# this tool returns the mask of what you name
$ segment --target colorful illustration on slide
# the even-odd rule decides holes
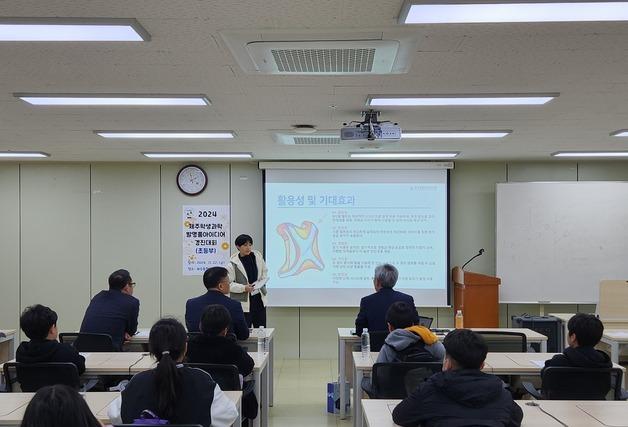
[[[278,225],[276,229],[278,233],[284,241],[285,249],[285,261],[277,273],[280,278],[295,276],[309,269],[324,270],[324,263],[320,255],[318,247],[318,229],[315,224],[309,221],[303,221],[300,227],[291,223],[283,223]]]

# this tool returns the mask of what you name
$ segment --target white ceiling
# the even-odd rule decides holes
[[[89,0],[6,0],[0,1],[0,17],[107,17],[136,18],[153,37],[148,43],[0,43],[0,150],[48,151],[56,161],[143,161],[140,151],[253,151],[255,159],[345,159],[362,144],[344,144],[340,146],[283,146],[273,141],[272,132],[303,123],[316,125],[320,129],[338,129],[343,122],[357,119],[368,94],[517,93],[559,92],[561,97],[542,107],[382,107],[382,118],[396,121],[406,130],[512,129],[515,133],[501,140],[406,140],[381,149],[401,151],[460,150],[460,159],[549,159],[549,153],[560,150],[628,150],[628,140],[607,136],[612,131],[628,127],[628,23],[499,24],[402,26],[395,23],[403,0],[269,0],[247,1],[223,0]],[[419,40],[408,74],[373,76],[314,77],[253,75],[243,73],[222,39],[221,32],[236,31],[320,31],[324,33],[401,31],[416,34]],[[33,107],[13,97],[14,92],[57,93],[144,93],[206,94],[213,104],[206,108],[132,107]],[[104,140],[91,132],[95,130],[235,130],[238,138],[228,141],[148,141]]]

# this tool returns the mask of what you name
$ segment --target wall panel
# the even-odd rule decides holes
[[[19,165],[11,163],[0,163],[0,270],[2,274],[0,281],[0,329],[19,329],[20,299],[20,233],[19,186]]]

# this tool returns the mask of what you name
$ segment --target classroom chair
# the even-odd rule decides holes
[[[489,352],[496,352],[500,353],[507,352],[527,352],[527,341],[525,333],[504,331],[475,331],[484,338],[487,344]]]
[[[90,381],[82,389],[77,367],[72,363],[67,362],[61,363],[57,362],[43,363],[27,364],[16,362],[8,362],[4,364],[3,369],[7,392],[19,391],[26,392],[35,392],[44,386],[60,384],[67,385],[80,391],[87,391],[95,386],[96,381]]]
[[[114,352],[118,351],[113,344],[111,336],[107,334],[89,333],[59,333],[59,341],[62,343],[70,343],[78,352]]]
[[[546,367],[541,372],[541,390],[536,390],[530,382],[523,382],[523,386],[528,393],[537,399],[550,400],[607,400],[608,396],[612,400],[623,400],[621,387],[623,374],[620,368],[587,368],[565,367]]]
[[[184,363],[184,366],[192,368],[197,368],[209,373],[212,378],[220,387],[223,391],[238,391],[242,390],[238,368],[234,365],[233,365],[202,363]]]
[[[365,390],[371,399],[402,399],[408,396],[408,394],[415,390],[417,386],[435,373],[442,371],[442,363],[438,362],[395,362],[391,363],[377,363],[373,365],[371,383],[372,387],[371,390]]]

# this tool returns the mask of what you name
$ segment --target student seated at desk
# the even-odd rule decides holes
[[[85,358],[78,353],[70,344],[57,342],[58,332],[56,324],[58,319],[57,313],[48,307],[38,304],[26,308],[20,318],[20,327],[31,341],[27,342],[22,342],[17,349],[16,354],[16,361],[20,363],[26,363],[30,364],[34,363],[67,362],[74,363],[77,367],[80,376],[85,370]]]
[[[590,314],[578,313],[573,316],[568,322],[568,340],[569,346],[560,354],[553,356],[553,358],[545,362],[545,367],[569,367],[592,368],[612,368],[612,363],[609,356],[605,353],[594,348],[600,341],[602,337],[604,329],[603,323],[595,316]]]
[[[44,387],[38,390],[29,403],[26,409],[22,420],[21,427],[102,427],[102,425],[95,417],[84,399],[77,391],[70,387],[65,385],[54,385]]]
[[[136,374],[130,381],[122,393],[121,400],[114,401],[109,410],[109,415],[113,422],[121,418],[124,423],[132,423],[147,414],[155,419],[168,420],[167,424],[200,424],[204,427],[224,427],[231,426],[238,416],[235,405],[212,379],[209,374],[199,369],[184,367],[181,363],[185,356],[187,348],[187,333],[182,324],[175,319],[160,319],[151,329],[149,336],[149,345],[152,356],[157,360],[156,368]]]
[[[456,425],[454,426],[485,425],[515,427],[520,426],[523,415],[521,408],[514,402],[509,392],[503,387],[503,383],[498,377],[481,372],[488,350],[487,344],[479,334],[467,329],[458,329],[448,334],[443,341],[446,352],[442,372],[435,374],[417,387],[415,391],[401,402],[393,411],[392,416],[395,423],[405,427],[414,427],[420,424],[425,427]]]
[[[201,318],[200,327],[202,335],[193,337],[189,342],[187,360],[191,363],[207,363],[229,365],[235,365],[238,369],[241,379],[242,389],[246,390],[250,385],[252,391],[253,382],[242,383],[242,379],[252,373],[254,366],[254,360],[232,337],[227,335],[231,319],[229,312],[224,306],[215,304],[207,306]],[[251,420],[256,418],[258,413],[258,401],[254,392],[243,395],[242,403],[242,413],[243,417]]]

